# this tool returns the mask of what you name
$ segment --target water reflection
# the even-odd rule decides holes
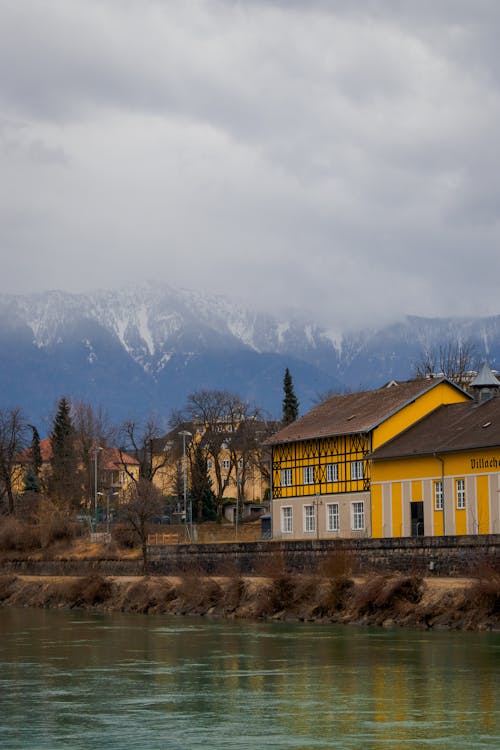
[[[115,615],[89,615],[84,613],[11,609],[0,611],[0,733],[2,749],[47,748],[163,748],[341,748],[349,750],[384,748],[498,748],[500,744],[500,710],[498,694],[500,634],[422,633],[402,630],[386,631],[328,626],[238,623],[193,619]]]

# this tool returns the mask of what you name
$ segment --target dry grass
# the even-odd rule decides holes
[[[10,597],[13,593],[16,584],[18,580],[18,577],[14,575],[4,575],[0,577],[0,602],[4,601]]]
[[[191,573],[184,576],[181,581],[176,587],[175,593],[177,601],[176,606],[177,611],[183,614],[193,613],[204,614],[217,604],[221,596],[221,588],[218,582],[213,579],[199,576]]]
[[[394,577],[381,575],[369,578],[355,589],[352,599],[352,610],[355,616],[372,615],[378,613],[383,614],[390,610],[398,612],[404,604],[415,604],[419,602],[422,596],[422,579],[417,576],[400,576]]]
[[[0,525],[0,551],[5,552],[13,551],[22,552],[27,552],[40,547],[40,537],[37,529],[31,524],[25,522],[20,519],[13,516],[9,516],[2,519]]]
[[[109,579],[99,575],[90,575],[85,577],[76,579],[67,585],[66,589],[63,593],[70,606],[79,607],[85,605],[90,606],[94,606],[102,604],[112,596],[112,584]]]

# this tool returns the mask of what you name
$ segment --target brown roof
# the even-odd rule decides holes
[[[104,448],[102,452],[102,458],[98,460],[103,469],[111,470],[120,468],[123,464],[132,466],[139,465],[139,461],[124,452],[120,455],[119,449],[115,448]],[[40,441],[40,450],[43,463],[50,462],[53,454],[50,436]],[[30,449],[28,448],[21,453],[19,459],[19,463],[29,463],[31,459]]]
[[[398,383],[394,381],[379,389],[333,397],[313,409],[301,418],[287,426],[267,440],[266,443],[272,445],[329,436],[368,433],[381,423],[423,394],[444,381],[461,391],[445,377],[431,380],[420,379]]]
[[[375,460],[460,451],[500,446],[500,398],[494,398],[479,404],[472,401],[448,405],[443,405],[396,437],[376,450],[371,457]]]

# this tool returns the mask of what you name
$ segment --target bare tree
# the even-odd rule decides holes
[[[85,496],[90,500],[94,490],[94,469],[93,462],[96,458],[93,451],[96,446],[107,447],[113,440],[116,431],[110,424],[108,416],[100,405],[96,411],[90,404],[83,402],[72,403],[71,415],[74,427],[75,445],[80,464],[83,469],[83,477]]]
[[[435,348],[424,350],[415,364],[415,374],[417,378],[425,378],[443,375],[461,387],[467,388],[470,378],[470,371],[477,369],[478,357],[477,348],[471,341],[461,342],[454,342],[450,341]]]
[[[119,429],[119,449],[122,465],[130,478],[134,483],[137,479],[128,467],[124,458],[124,454],[128,454],[139,460],[139,478],[152,482],[159,471],[169,464],[171,457],[170,452],[166,450],[158,451],[157,446],[161,439],[163,432],[155,418],[150,417],[143,423],[131,419],[124,422]]]
[[[141,548],[144,573],[146,574],[148,570],[148,556],[147,541],[152,519],[162,514],[164,504],[164,500],[160,490],[150,481],[145,478],[141,478],[131,485],[129,498],[127,503],[123,504],[120,509],[120,516],[124,523],[128,525],[134,532],[139,540]]]
[[[320,405],[328,400],[334,396],[345,395],[352,393],[352,389],[347,386],[339,386],[337,387],[331,387],[324,391],[318,392],[316,394],[312,399],[312,404],[316,406]]]
[[[28,427],[22,411],[18,406],[13,408],[0,410],[0,496],[7,501],[7,510],[10,515],[15,511],[15,488],[20,482],[25,468],[19,460],[21,452],[28,446]]]
[[[224,493],[231,482],[237,460],[237,452],[231,449],[232,440],[248,409],[247,405],[243,402],[239,396],[228,391],[214,390],[201,390],[187,396],[186,413],[194,425],[198,425],[203,432],[201,443],[208,457],[212,460],[215,477],[215,485],[214,492],[216,497],[217,515],[218,522],[222,519],[223,501]],[[224,456],[224,466],[220,459]]]

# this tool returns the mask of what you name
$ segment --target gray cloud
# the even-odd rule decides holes
[[[332,327],[386,320],[403,313],[448,315],[500,313],[496,289],[500,267],[499,188],[500,60],[496,40],[500,11],[495,1],[373,2],[237,2],[229,0],[164,3],[157,0],[54,0],[49,3],[7,0],[0,9],[0,248],[3,260],[3,290],[26,291],[58,287],[73,290],[119,285],[147,278],[237,295],[270,309],[296,305]]]

